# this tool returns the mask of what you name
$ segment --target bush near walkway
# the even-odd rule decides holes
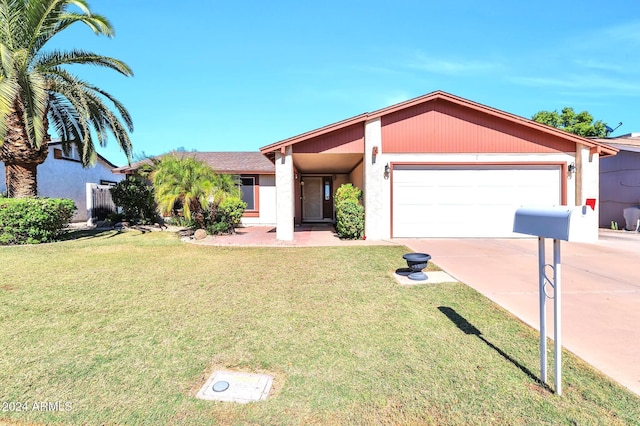
[[[336,191],[334,198],[336,214],[336,230],[339,237],[343,239],[361,239],[364,235],[364,207],[360,202],[362,195],[362,191],[358,188],[349,183],[341,185]]]

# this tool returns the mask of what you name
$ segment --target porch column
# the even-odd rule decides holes
[[[294,234],[294,176],[292,156],[292,146],[284,147],[275,153],[276,203],[276,240],[292,241]]]
[[[364,191],[365,219],[365,234],[368,239],[375,240],[388,239],[390,236],[390,208],[389,203],[390,195],[389,180],[385,179],[384,172],[386,163],[382,149],[381,120],[378,118],[365,123],[364,164],[364,188],[360,188]]]
[[[598,237],[600,196],[599,193],[599,154],[596,152],[591,152],[589,147],[583,145],[577,144],[576,153],[576,165],[575,184],[576,194],[575,199],[576,205],[585,205],[587,198],[596,198],[595,210],[592,215],[593,221],[590,227],[592,231],[591,237],[593,241],[597,241]]]

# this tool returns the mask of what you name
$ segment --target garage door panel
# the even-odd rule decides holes
[[[517,208],[523,204],[560,205],[562,191],[560,166],[475,166],[471,167],[445,166],[407,166],[394,168],[393,177],[393,237],[512,237],[521,235],[512,233],[513,217]]]

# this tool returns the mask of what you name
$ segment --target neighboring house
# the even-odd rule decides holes
[[[619,153],[613,157],[602,158],[600,166],[600,219],[599,223],[601,227],[610,227],[612,221],[617,222],[621,230],[625,225],[625,220],[623,216],[623,209],[630,207],[640,207],[640,133],[631,133],[619,137],[596,140],[609,146],[618,149]]]
[[[99,154],[95,165],[84,169],[75,148],[68,156],[64,154],[59,141],[51,141],[49,145],[49,152],[46,160],[37,169],[38,195],[43,197],[72,199],[76,203],[77,210],[72,219],[73,222],[87,221],[87,198],[86,189],[87,183],[92,183],[106,185],[113,185],[124,179],[123,175],[113,173],[112,170],[115,166]],[[0,192],[6,191],[5,170],[4,163],[0,162]]]
[[[279,240],[293,240],[295,225],[303,222],[334,221],[333,193],[340,184],[350,182],[362,189],[365,208],[365,232],[367,239],[377,240],[398,237],[516,237],[512,230],[515,210],[522,205],[584,205],[587,198],[599,198],[599,158],[616,154],[618,149],[440,91],[432,93],[373,112],[356,116],[261,148],[261,152],[275,162],[276,232]],[[591,238],[597,239],[597,210],[593,216]]]
[[[243,215],[242,224],[246,226],[257,225],[275,225],[276,221],[275,190],[275,165],[259,152],[177,152],[174,154],[193,157],[206,163],[218,173],[239,175],[242,185],[242,198],[248,205]],[[149,160],[144,160],[125,167],[114,169],[114,173],[131,174],[143,163]]]

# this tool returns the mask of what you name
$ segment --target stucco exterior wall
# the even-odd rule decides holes
[[[381,120],[376,119],[370,121],[365,124],[365,140],[364,159],[363,163],[364,167],[364,180],[363,184],[365,215],[365,236],[370,239],[377,240],[389,238],[390,234],[390,210],[389,205],[390,191],[389,182],[384,175],[384,169],[387,161],[386,157],[382,154],[382,143]],[[373,153],[377,150],[377,154]]]
[[[592,198],[596,199],[594,215],[592,215],[593,221],[591,240],[597,241],[598,237],[598,230],[600,203],[599,194],[599,155],[596,153],[590,153],[590,148],[579,145],[577,149],[575,162],[577,170],[575,174],[575,201],[574,205],[585,205],[587,199]]]
[[[625,225],[625,221],[623,215],[624,208],[640,206],[640,152],[620,151],[616,156],[600,158],[600,209],[599,226],[609,228],[612,220],[617,222],[621,230]]]
[[[243,217],[241,223],[245,226],[276,226],[276,198],[275,175],[260,175],[259,184],[259,217]]]
[[[363,162],[360,162],[351,172],[349,175],[349,180],[352,184],[352,185],[364,190],[364,167]]]
[[[103,180],[117,183],[124,179],[124,175],[112,173],[110,165],[99,159],[94,167],[84,168],[80,162],[67,159],[55,159],[53,153],[54,147],[49,147],[49,154],[44,163],[37,168],[38,190],[38,195],[43,197],[72,199],[76,203],[77,210],[71,221],[78,222],[87,221],[86,190],[86,183],[99,183]],[[5,171],[4,164],[0,162],[0,192],[6,191]]]
[[[291,146],[287,146],[284,150],[284,153],[279,151],[275,152],[275,166],[276,172],[275,176],[276,188],[276,213],[277,217],[276,230],[276,237],[278,240],[289,241],[293,240],[294,234],[294,217],[295,213],[294,196],[294,172]]]

